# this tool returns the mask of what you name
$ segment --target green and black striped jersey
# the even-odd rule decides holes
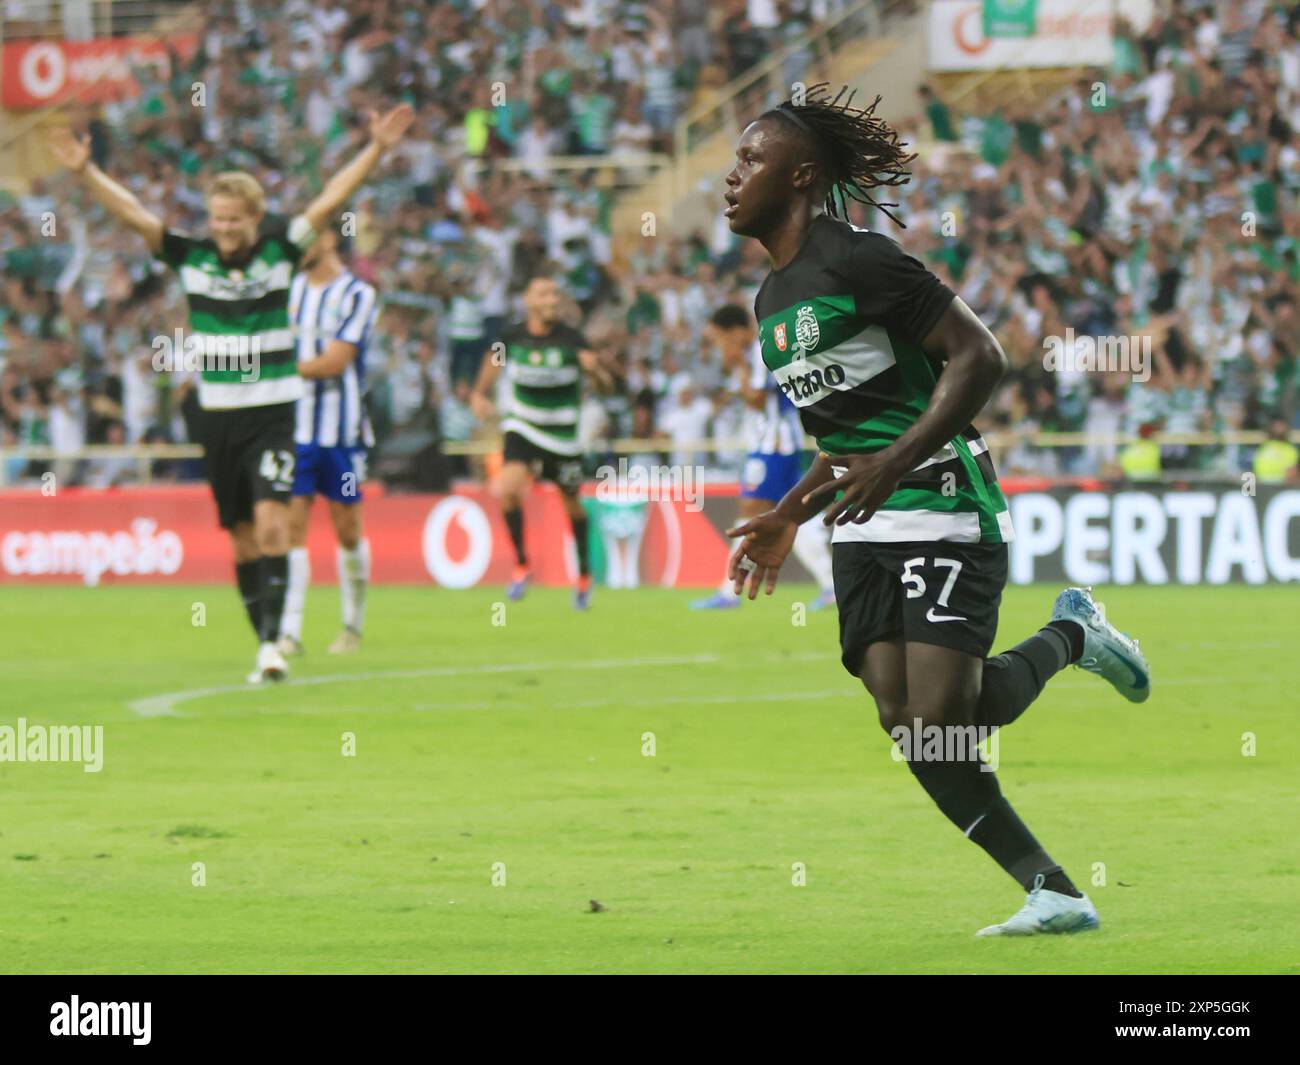
[[[822,215],[813,220],[802,248],[786,266],[768,274],[755,299],[762,358],[782,390],[799,409],[803,427],[829,456],[878,451],[888,446],[914,424],[929,404],[938,373],[921,348],[922,342],[955,297],[952,291],[890,238]],[[1011,523],[986,444],[972,425],[906,476],[878,512],[865,524],[836,526],[835,541],[912,541],[1009,542],[1013,537]]]
[[[526,321],[508,327],[500,337],[506,348],[504,369],[509,394],[501,430],[519,433],[537,446],[558,455],[571,457],[580,454],[577,430],[581,393],[581,371],[579,352],[590,347],[578,330],[556,321],[547,333],[539,336],[528,332]]]
[[[205,354],[198,391],[200,406],[208,410],[253,407],[297,401],[303,390],[297,370],[296,348],[288,314],[290,283],[303,253],[315,239],[315,231],[302,215],[289,220],[267,216],[259,228],[257,241],[244,259],[237,264],[223,262],[212,238],[194,238],[173,230],[166,231],[157,259],[176,271],[188,299],[190,336],[185,339]],[[232,359],[212,358],[223,353],[252,355],[253,374]]]

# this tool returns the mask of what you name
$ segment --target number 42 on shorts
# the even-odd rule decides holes
[[[267,449],[263,451],[259,465],[259,475],[279,488],[287,489],[292,488],[296,457],[292,451]]]

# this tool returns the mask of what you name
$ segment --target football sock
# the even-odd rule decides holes
[[[362,538],[353,549],[339,547],[337,551],[337,567],[340,589],[343,625],[360,636],[364,623],[366,590],[370,574],[371,562],[370,546],[367,539]]]
[[[975,710],[974,724],[988,727],[1003,726],[1016,720],[1039,695],[1050,678],[1073,661],[1070,635],[1055,626],[1068,625],[1077,630],[1080,644],[1082,640],[1082,630],[1075,622],[1058,622],[1050,625],[1004,653],[985,661],[980,698]]]
[[[589,557],[588,532],[589,520],[585,513],[580,517],[571,515],[571,521],[580,575],[585,576],[589,574]]]
[[[310,560],[308,550],[304,547],[291,549],[288,555],[288,582],[285,599],[285,608],[281,627],[281,633],[301,642],[302,626],[306,592],[310,579]]]
[[[833,586],[832,566],[829,542],[825,526],[819,521],[809,521],[799,527],[793,546],[793,553],[808,571],[816,582],[819,590],[826,590]]]
[[[504,517],[511,540],[514,546],[518,565],[523,566],[527,565],[524,547],[523,516],[522,508],[517,507],[504,510]]]
[[[1031,891],[1038,876],[1043,875],[1045,888],[1075,897],[1081,897],[1059,865],[1055,864],[1021,820],[1005,798],[1000,796],[981,818],[966,831],[966,835],[984,849],[1026,892]]]
[[[268,556],[261,558],[261,594],[260,598],[261,616],[260,637],[263,642],[275,642],[279,638],[284,607],[288,576],[288,555]]]
[[[1084,646],[1084,629],[1078,622],[1067,620],[1056,620],[1048,623],[1047,628],[1065,635],[1069,643],[1069,662],[1072,664],[1082,657]]]
[[[961,830],[969,835],[969,828],[980,821],[1002,796],[994,773],[981,771],[982,762],[970,759],[947,761],[909,760],[908,766],[917,780],[946,817]]]
[[[1031,890],[1037,875],[1045,875],[1044,887],[1079,897],[1068,878],[1046,853],[1001,793],[994,773],[985,770],[983,760],[964,759],[946,762],[908,761],[909,768],[939,808],[966,836],[978,845],[1027,891]]]
[[[260,603],[261,581],[261,559],[235,564],[236,575],[239,592],[254,631],[260,635],[261,622]]]
[[[1080,892],[1061,868],[1057,866],[1045,872],[1045,880],[1043,886],[1046,889],[1077,898],[1082,897],[1082,893]]]

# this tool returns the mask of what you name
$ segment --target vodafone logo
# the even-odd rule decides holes
[[[467,588],[479,583],[491,562],[493,541],[491,525],[483,509],[471,499],[461,496],[448,496],[434,505],[425,522],[422,540],[423,557],[429,575],[441,586],[452,588]]]
[[[982,4],[971,4],[958,13],[952,24],[953,42],[962,53],[968,55],[977,55],[987,50],[990,43],[983,33],[983,11]]]
[[[22,56],[19,66],[19,76],[23,90],[32,97],[43,99],[54,96],[64,86],[67,70],[64,54],[59,46],[47,43],[40,43],[28,48]]]

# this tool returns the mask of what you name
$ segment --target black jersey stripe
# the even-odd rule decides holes
[[[259,297],[231,300],[216,298],[201,294],[190,294],[188,298],[191,311],[210,314],[231,321],[269,313],[274,314],[285,311],[288,305],[289,293],[288,288],[277,288],[268,291]]]

